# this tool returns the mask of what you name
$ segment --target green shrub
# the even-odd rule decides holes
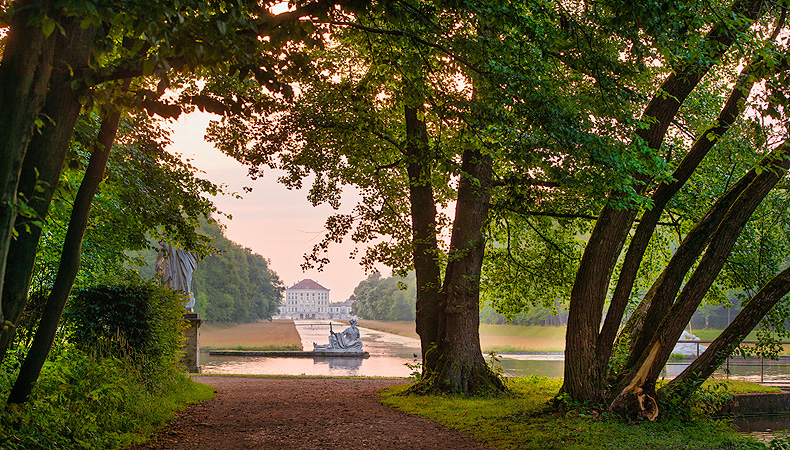
[[[70,303],[65,317],[71,331],[68,340],[82,348],[116,357],[130,356],[145,373],[148,380],[163,381],[179,370],[178,361],[184,341],[183,330],[185,326],[183,303],[185,299],[182,294],[150,282],[133,284],[98,286],[78,291]]]
[[[166,385],[146,389],[146,377],[129,357],[99,357],[96,353],[66,344],[47,360],[28,404],[10,405],[0,411],[0,448],[9,450],[52,449],[110,449],[141,442],[174,416],[173,411],[183,404],[209,398],[214,389],[192,382],[182,374],[173,375]],[[1,401],[8,394],[13,376],[4,372],[0,377]]]

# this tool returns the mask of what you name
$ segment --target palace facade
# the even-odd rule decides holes
[[[287,319],[329,319],[346,320],[350,316],[351,308],[351,301],[339,303],[330,303],[329,289],[310,279],[304,279],[286,289],[285,295],[276,318]]]

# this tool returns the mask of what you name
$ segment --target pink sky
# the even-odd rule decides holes
[[[330,249],[330,264],[321,272],[313,270],[304,273],[300,267],[304,254],[320,241],[326,217],[334,211],[328,206],[313,207],[306,199],[306,191],[289,191],[276,181],[278,174],[269,170],[264,178],[253,181],[248,177],[246,168],[231,158],[226,156],[203,139],[205,129],[212,115],[197,112],[186,115],[171,125],[173,132],[170,150],[182,154],[184,158],[191,158],[194,165],[205,172],[204,177],[218,184],[227,184],[229,192],[237,192],[244,197],[240,200],[227,195],[212,198],[219,210],[232,215],[232,220],[222,219],[228,238],[271,260],[271,265],[287,287],[305,278],[313,279],[330,290],[330,301],[345,301],[353,292],[354,287],[367,276],[356,260],[350,260],[348,256],[354,245],[345,243]],[[354,204],[344,204],[341,211],[350,211]],[[247,194],[241,189],[246,186],[252,187],[253,191]],[[390,272],[380,268],[385,274]]]

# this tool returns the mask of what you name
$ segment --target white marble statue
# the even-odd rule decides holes
[[[691,357],[696,357],[704,352],[707,348],[707,346],[691,343],[676,343],[676,344],[672,352],[674,354],[680,354],[684,356]],[[684,330],[679,340],[700,340],[700,338]]]
[[[198,261],[197,255],[185,250],[179,249],[160,241],[160,250],[157,256],[156,265],[156,270],[165,285],[175,290],[180,290],[188,296],[189,300],[184,305],[187,311],[194,312],[195,300],[191,287],[192,277]]]
[[[347,352],[362,352],[362,343],[360,339],[360,334],[359,330],[356,326],[357,322],[355,319],[350,319],[350,326],[342,332],[337,333],[332,330],[332,324],[330,321],[330,328],[329,343],[321,345],[313,343],[313,351],[320,351]]]

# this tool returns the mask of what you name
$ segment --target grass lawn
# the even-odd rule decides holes
[[[698,420],[692,423],[673,422],[628,424],[604,418],[596,418],[577,413],[562,416],[542,411],[547,401],[555,396],[561,384],[561,380],[542,377],[511,378],[509,385],[514,394],[493,398],[471,398],[459,396],[402,396],[406,386],[392,387],[381,394],[384,403],[409,413],[423,416],[469,435],[497,449],[647,449],[739,449],[766,448],[752,439],[736,434],[727,424],[709,420]]]
[[[270,321],[262,321],[251,323],[203,323],[200,328],[200,346],[204,349],[267,350],[302,350],[301,339],[292,320],[274,320]]]
[[[481,346],[483,351],[512,352],[564,352],[566,327],[521,326],[507,324],[501,325],[481,324],[480,329]],[[365,320],[360,320],[359,326],[418,339],[414,322],[392,322]]]

